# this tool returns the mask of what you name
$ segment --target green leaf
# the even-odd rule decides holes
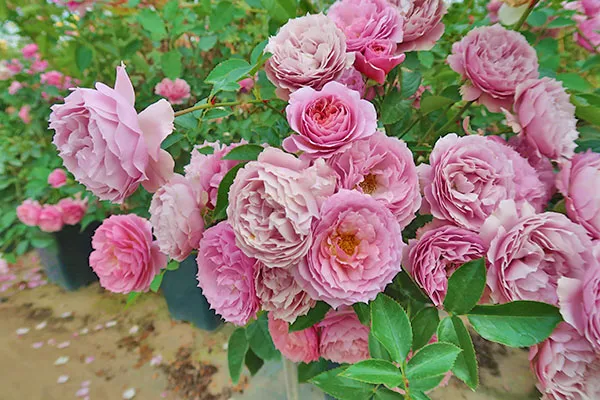
[[[93,57],[93,51],[89,47],[83,46],[77,46],[75,53],[75,59],[78,69],[82,72],[89,67],[92,61]]]
[[[244,60],[240,59],[229,59],[217,65],[209,74],[205,80],[206,82],[214,85],[214,91],[224,90],[229,91],[235,91],[240,87],[235,83],[246,75],[253,68],[250,64]]]
[[[266,39],[255,46],[251,53],[250,59],[251,65],[255,65],[266,56],[264,53],[264,49],[266,46],[268,42],[268,40]]]
[[[194,113],[189,113],[175,117],[174,121],[176,125],[180,126],[184,128],[192,130],[197,128],[198,124],[198,119],[192,114]],[[173,134],[169,135],[173,137]],[[168,138],[164,140],[166,141]]]
[[[359,320],[363,325],[370,326],[370,308],[368,304],[364,303],[356,303],[352,306],[359,319]]]
[[[210,27],[212,31],[218,31],[224,28],[232,22],[234,17],[235,10],[235,6],[229,1],[221,1],[213,8],[212,13],[210,17]]]
[[[314,307],[305,315],[298,317],[295,322],[291,324],[289,328],[289,332],[299,331],[310,327],[319,322],[324,318],[326,313],[331,309],[331,306],[326,303],[322,301],[318,301]]]
[[[160,288],[165,272],[165,270],[164,270],[159,273],[159,274],[155,276],[150,285],[150,290],[156,293]]]
[[[417,302],[424,303],[431,303],[431,300],[428,298],[405,270],[403,270],[395,276],[393,283],[389,286],[394,290],[398,290],[404,295]]]
[[[411,394],[412,400],[432,400],[426,394],[422,392],[418,392],[412,391]]]
[[[252,349],[248,349],[246,353],[245,360],[245,364],[250,372],[253,377],[260,369],[264,364],[264,361],[253,352]]]
[[[452,370],[455,376],[463,381],[473,390],[477,389],[479,379],[478,374],[478,366],[475,352],[471,337],[467,329],[460,318],[456,316],[452,316],[442,320],[438,327],[437,332],[438,340],[444,342],[452,343],[463,350],[458,356]]]
[[[393,124],[406,118],[409,116],[412,110],[412,102],[407,100],[402,100],[402,96],[400,92],[396,91],[393,91],[386,96],[381,106],[380,113],[380,122],[385,125]]]
[[[375,390],[375,385],[370,384],[354,380],[341,375],[346,369],[348,367],[342,367],[330,370],[317,375],[309,381],[328,394],[340,400],[357,400],[370,399]]]
[[[200,154],[209,155],[213,154],[214,152],[214,148],[211,146],[206,146],[198,149],[196,149]]]
[[[569,89],[574,91],[585,92],[591,91],[593,88],[593,86],[577,73],[562,73],[557,75],[557,79],[563,82],[564,86]]]
[[[436,386],[435,381],[440,377],[440,381],[446,373],[451,370],[461,349],[452,344],[438,342],[427,345],[414,354],[407,364],[406,371],[409,387],[419,390],[428,390]]]
[[[253,161],[257,159],[259,154],[265,149],[263,146],[252,144],[245,144],[235,147],[224,156],[221,158],[224,160],[232,160]]]
[[[433,307],[426,307],[415,314],[411,321],[413,336],[413,351],[415,351],[427,344],[435,332],[439,323],[439,314],[437,308]]]
[[[388,361],[382,360],[371,359],[360,361],[352,365],[340,375],[363,382],[377,384],[383,384],[389,387],[398,387],[403,381],[403,377],[401,371],[395,365]]]
[[[419,51],[417,54],[418,59],[421,64],[422,65],[427,68],[431,68],[433,66],[434,58],[434,54],[428,51]]]
[[[227,216],[226,211],[228,204],[228,196],[230,187],[232,184],[238,171],[245,165],[245,163],[241,163],[231,168],[229,171],[228,171],[220,182],[217,194],[217,203],[214,210],[214,218],[217,220],[225,219]]]
[[[317,361],[313,362],[307,364],[303,363],[298,364],[298,379],[299,383],[304,383],[308,381],[319,374],[327,370],[329,363],[326,359],[321,358]]]
[[[249,345],[246,336],[245,328],[237,328],[230,336],[228,344],[228,364],[230,376],[234,384],[238,383],[245,360],[246,352],[248,351]]]
[[[143,293],[139,292],[130,292],[127,297],[126,302],[126,308],[130,307],[140,296]]]
[[[146,31],[150,32],[153,40],[160,40],[166,37],[167,33],[164,22],[158,14],[153,10],[149,8],[143,8],[137,16],[138,21]]]
[[[179,261],[173,260],[171,260],[167,265],[166,270],[171,271],[173,271],[178,269],[180,264]]]
[[[415,94],[421,83],[422,77],[421,73],[417,70],[413,71],[402,70],[401,98],[408,98],[414,94]]]
[[[268,12],[268,15],[279,24],[284,24],[287,20],[296,16],[296,12],[297,4],[296,0],[261,0],[264,7]]]
[[[163,71],[168,78],[173,80],[177,78],[181,75],[182,70],[181,55],[178,50],[175,49],[161,55],[161,64]]]
[[[217,42],[217,38],[218,39],[216,35],[211,35],[207,36],[202,36],[198,42],[198,48],[202,51],[207,51],[213,48]]]
[[[246,329],[247,337],[250,347],[262,360],[269,360],[277,358],[279,354],[278,350],[275,348],[268,329],[268,323],[267,314],[263,313],[254,321],[249,324]]]
[[[375,400],[400,400],[405,399],[403,395],[399,393],[382,386],[378,387],[376,392],[372,399]]]
[[[393,360],[397,362],[404,362],[412,345],[412,332],[410,322],[404,310],[398,303],[388,296],[384,294],[379,294],[375,300],[371,302],[371,328],[374,336],[386,349],[390,354]]]
[[[487,305],[477,306],[469,312],[468,318],[474,330],[485,339],[513,347],[527,347],[539,343],[547,338],[562,319],[558,308],[548,304],[531,301],[516,301],[499,305]]]
[[[372,330],[369,334],[368,342],[369,350],[370,357],[374,359],[381,359],[391,361],[392,359],[389,353],[377,339],[373,334]]]
[[[483,293],[486,282],[486,275],[485,258],[481,258],[465,263],[454,272],[452,274],[448,280],[448,289],[444,301],[444,310],[460,315],[468,313],[477,303]]]
[[[547,14],[541,11],[533,11],[526,20],[527,24],[533,27],[539,27],[545,24],[547,19]]]
[[[161,144],[161,148],[165,150],[166,150],[186,137],[179,132],[175,132],[166,137]]]
[[[557,18],[551,21],[546,27],[548,29],[562,28],[564,27],[573,26],[575,25],[575,21],[573,19],[564,17],[557,17]]]
[[[420,110],[423,115],[426,115],[434,111],[443,108],[455,102],[452,99],[440,96],[429,96],[421,98]]]

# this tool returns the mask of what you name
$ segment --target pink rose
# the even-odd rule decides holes
[[[8,80],[9,79],[14,75],[8,67],[8,63],[4,60],[0,60],[0,81]]]
[[[302,260],[294,272],[299,283],[314,299],[323,300],[335,308],[341,305],[351,305],[357,302],[367,302],[375,298],[392,280],[401,269],[402,252],[405,245],[402,241],[400,226],[391,212],[380,202],[367,195],[343,189],[323,202],[320,219],[313,224],[313,241],[306,260]]]
[[[494,24],[498,22],[499,18],[498,14],[502,4],[504,4],[502,0],[490,0],[486,7],[488,11],[488,16],[490,20],[491,23]]]
[[[577,154],[569,161],[564,162],[558,175],[556,183],[558,189],[564,197],[568,216],[574,221],[582,225],[594,239],[600,239],[600,194],[597,190],[600,184],[600,154],[589,151]]]
[[[397,49],[403,52],[408,51],[427,50],[431,50],[444,33],[445,26],[442,22],[442,18],[446,11],[443,0],[418,0],[409,3],[409,9],[404,11],[405,20],[404,25],[404,33],[402,42]]]
[[[40,229],[45,232],[55,232],[60,231],[63,227],[63,219],[62,210],[59,206],[53,205],[43,205],[41,211],[39,215],[38,225]]]
[[[598,52],[600,47],[600,32],[600,14],[596,15],[597,16],[579,20],[577,25],[578,31],[574,33],[574,40],[582,47],[591,52]]]
[[[24,224],[30,226],[37,226],[39,221],[40,214],[42,209],[41,205],[35,200],[27,199],[16,208],[16,213],[19,220]]]
[[[452,51],[447,60],[451,68],[469,81],[461,87],[463,100],[470,101],[476,100],[487,107],[491,112],[499,112],[501,108],[510,109],[514,99],[517,85],[529,79],[536,79],[539,75],[537,58],[535,50],[530,46],[524,36],[517,32],[506,29],[497,25],[474,28],[460,41],[453,44]]]
[[[144,292],[148,290],[153,279],[167,263],[167,257],[161,253],[157,243],[152,240],[151,225],[149,221],[134,214],[114,215],[104,220],[101,226],[97,228],[92,239],[92,246],[94,250],[90,255],[89,261],[92,268],[99,278],[102,287],[112,292],[126,294],[133,291]]]
[[[346,68],[352,65],[354,58],[352,54],[347,54],[344,34],[329,18],[322,14],[315,14],[289,20],[279,31],[276,36],[270,38],[265,50],[273,55],[265,63],[265,71],[269,79],[277,88],[276,94],[285,101],[289,98],[289,94],[302,87],[309,86],[317,90],[321,89],[326,83],[338,79]]]
[[[346,37],[346,45],[349,52],[361,52],[372,42],[378,40],[388,40],[395,43],[401,42],[403,37],[403,19],[398,8],[384,0],[338,0],[329,8],[328,16],[344,33]]]
[[[315,327],[310,327],[300,331],[288,332],[289,326],[287,322],[283,320],[275,319],[273,313],[269,313],[268,320],[268,324],[269,332],[273,340],[275,347],[281,352],[284,357],[293,362],[301,362],[308,363],[316,361],[320,358],[319,349],[319,338]]]
[[[236,237],[236,243],[247,256],[258,259],[268,267],[289,267],[298,263],[307,253],[311,245],[311,225],[314,219],[319,217],[319,211],[322,201],[333,193],[335,188],[335,174],[321,159],[317,159],[311,167],[307,160],[302,160],[275,148],[267,148],[258,156],[258,160],[247,163],[244,168],[239,170],[229,192],[229,204],[227,210],[228,220],[232,227]]]
[[[361,98],[365,96],[366,85],[364,79],[362,75],[358,70],[353,67],[350,67],[345,69],[338,79],[336,81],[351,89],[356,91],[360,94]]]
[[[380,84],[384,84],[387,74],[395,67],[404,61],[405,55],[398,52],[396,43],[390,40],[374,40],[366,45],[363,51],[356,53],[355,68],[364,74],[369,78],[374,80]]]
[[[13,95],[17,93],[23,86],[19,81],[13,81],[9,87],[8,89],[8,93],[11,95]]]
[[[30,67],[26,72],[31,75],[33,75],[37,73],[45,71],[48,67],[49,63],[45,60],[39,59],[39,55],[33,62]]]
[[[243,326],[251,319],[255,317],[260,305],[254,289],[254,277],[257,261],[244,255],[236,245],[234,233],[228,221],[224,221],[206,230],[200,244],[197,260],[198,268],[198,286],[202,288],[204,294],[213,309],[227,321],[239,326]]]
[[[304,87],[291,94],[286,111],[287,119],[292,129],[299,134],[290,136],[283,141],[283,148],[289,152],[303,152],[310,158],[331,156],[337,150],[347,148],[353,141],[370,136],[376,132],[377,126],[377,114],[373,105],[369,102],[361,99],[359,93],[346,87],[338,82],[330,82],[325,85],[322,90],[317,91],[310,87]]]
[[[31,118],[30,113],[31,107],[28,105],[23,105],[20,109],[18,113],[18,115],[25,124],[30,124],[31,122]]]
[[[194,249],[197,249],[204,230],[204,222],[200,207],[195,193],[190,182],[178,174],[174,174],[168,183],[159,188],[153,195],[149,211],[151,216],[150,221],[160,250],[171,258],[180,261],[186,259]]]
[[[238,83],[240,87],[239,90],[240,93],[247,93],[251,92],[253,88],[255,83],[253,78],[247,78],[240,80]]]
[[[546,203],[556,192],[556,185],[555,187],[556,175],[552,162],[546,157],[542,155],[522,136],[514,135],[508,141],[508,145],[519,153],[522,157],[526,159],[529,163],[536,171],[540,180],[544,184],[546,195],[539,203]],[[493,136],[494,138],[498,138],[503,143],[507,143],[498,136]]]
[[[488,248],[487,255],[488,268],[487,277],[487,284],[491,290],[491,297],[493,301],[500,303],[518,300],[528,300],[545,302],[554,305],[558,305],[557,284],[560,277],[581,278],[586,268],[599,267],[592,253],[592,242],[583,228],[572,222],[564,215],[552,212],[537,213],[529,204],[523,203],[519,209],[511,199],[501,202],[496,212],[487,219],[480,230],[480,236]]]
[[[588,17],[594,17],[600,14],[600,0],[581,0],[581,4],[584,12]]]
[[[234,160],[223,160],[222,158],[234,148],[247,142],[244,141],[227,146],[220,144],[218,141],[213,143],[205,141],[202,145],[198,145],[192,150],[190,162],[185,168],[185,176],[191,184],[196,193],[199,204],[213,210],[216,204],[218,192],[218,188],[222,179],[228,171],[241,162]],[[198,150],[206,147],[213,147],[213,154],[202,154]]]
[[[369,334],[369,328],[361,324],[352,307],[343,307],[338,310],[330,310],[322,321],[317,326],[320,333],[320,352],[322,357],[328,360],[338,363],[355,363],[369,358],[368,338]]]
[[[135,96],[133,87],[123,65],[119,66],[114,90],[101,83],[97,83],[96,90],[78,88],[65,98],[65,104],[54,105],[50,117],[50,128],[56,131],[53,142],[57,148],[66,168],[71,172],[78,181],[102,200],[109,200],[115,203],[121,203],[137,189],[140,183],[149,191],[154,192],[173,175],[174,162],[169,153],[159,147],[161,143],[173,130],[174,113],[169,103],[165,100],[161,100],[151,105],[138,115],[134,107]]]
[[[24,58],[35,58],[39,49],[37,44],[33,43],[24,46],[21,51]]]
[[[64,198],[59,201],[57,205],[62,211],[63,222],[68,225],[75,225],[79,223],[87,211],[87,200],[74,199],[70,198]]]
[[[260,301],[263,310],[270,311],[270,315],[278,319],[292,324],[298,316],[305,315],[316,303],[300,286],[295,280],[291,271],[283,268],[269,268],[258,262],[254,278],[256,293]]]
[[[20,73],[23,69],[23,67],[21,63],[18,59],[13,59],[6,65],[11,74],[11,76]]]
[[[600,360],[588,342],[566,323],[561,322],[549,338],[540,344],[531,347],[529,355],[530,366],[538,381],[537,388],[542,394],[542,400],[590,400],[600,398]]]
[[[417,173],[412,154],[405,142],[395,138],[386,136],[383,132],[377,132],[369,138],[354,142],[348,149],[336,153],[328,162],[338,175],[338,187],[345,189],[354,189],[371,196],[389,208],[399,222],[401,228],[405,227],[414,219],[415,215],[421,204],[421,197]]]
[[[403,266],[411,275],[415,281],[431,299],[436,306],[441,306],[446,295],[448,279],[453,272],[464,263],[483,257],[485,252],[485,246],[477,234],[471,231],[451,225],[432,224],[418,237],[409,241],[408,247],[405,251]]]
[[[166,98],[172,104],[183,104],[186,100],[190,98],[190,85],[184,80],[179,78],[172,80],[165,78],[155,86],[155,92],[156,94]]]
[[[475,135],[459,137],[455,134],[449,134],[437,141],[430,156],[430,165],[422,164],[417,167],[422,184],[425,201],[422,208],[423,213],[430,212],[435,218],[448,221],[470,230],[477,230],[503,199],[513,199],[518,203],[527,201],[535,205],[536,209],[541,211],[546,205],[547,192],[533,167],[515,151],[497,140]]]
[[[67,176],[64,170],[59,168],[57,168],[52,171],[48,176],[48,183],[51,187],[56,188],[57,188],[61,187],[65,185],[67,181]]]
[[[42,84],[51,85],[49,86],[54,86],[57,88],[62,89],[64,80],[64,75],[58,71],[49,71],[40,75],[40,80]]]

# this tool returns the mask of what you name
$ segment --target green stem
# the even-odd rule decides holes
[[[427,131],[422,137],[425,141],[432,134],[434,130],[436,125],[440,120],[451,108],[454,104],[455,103],[448,105],[445,110],[441,113],[431,125]]]
[[[474,102],[475,101],[469,101],[459,109],[455,115],[444,124],[441,128],[436,131],[434,135],[434,139],[435,139],[445,132],[445,131],[455,123]]]
[[[262,103],[267,104],[271,99],[260,100],[256,99],[257,100],[239,101],[235,101],[216,103],[207,103],[188,108],[175,112],[175,117],[176,117],[192,112],[200,110],[222,107],[233,106],[245,104],[257,104]]]
[[[518,21],[512,28],[513,30],[518,31],[519,31],[522,26],[536,5],[539,1],[540,0],[531,0],[527,9]]]

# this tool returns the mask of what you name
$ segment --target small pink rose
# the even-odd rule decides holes
[[[368,346],[369,328],[361,324],[356,314],[352,308],[347,305],[336,310],[330,310],[322,321],[317,325],[320,335],[320,348],[321,356],[326,359],[338,363],[354,363],[369,358],[369,350]]]
[[[40,214],[42,210],[41,205],[36,201],[30,199],[26,199],[22,204],[18,206],[16,210],[17,216],[22,223],[29,226],[37,226],[39,221]]]
[[[307,363],[318,360],[320,356],[319,351],[319,338],[317,330],[314,326],[308,328],[300,331],[289,332],[289,324],[285,321],[273,318],[273,313],[269,313],[268,320],[268,324],[269,332],[273,340],[274,345],[282,354],[286,358],[294,362],[302,362]]]
[[[64,198],[59,201],[57,205],[62,210],[63,218],[63,222],[68,225],[75,225],[79,223],[85,214],[87,210],[87,200],[74,199],[70,198]]]
[[[21,51],[24,58],[35,58],[39,49],[37,44],[33,43],[31,43],[24,46]]]
[[[190,98],[190,86],[185,80],[178,78],[173,80],[165,78],[155,86],[155,93],[161,96],[166,98],[171,104],[183,104],[186,100]]]
[[[11,95],[13,95],[17,93],[23,86],[19,81],[13,81],[9,87],[8,92]]]
[[[62,187],[62,186],[66,184],[67,180],[67,176],[64,170],[59,168],[57,168],[50,173],[48,177],[48,183],[51,187],[56,188]]]
[[[20,108],[18,115],[25,124],[29,124],[31,123],[31,119],[30,112],[31,108],[29,105],[25,105]]]
[[[41,211],[39,216],[38,225],[41,230],[45,232],[55,232],[60,231],[63,227],[63,216],[62,211],[60,207],[55,205],[44,205]]]
[[[239,90],[240,93],[249,93],[253,88],[255,83],[253,78],[247,78],[240,80],[238,83],[240,87]]]
[[[356,52],[355,68],[364,74],[369,78],[374,80],[380,84],[385,83],[385,79],[388,73],[395,67],[404,61],[405,55],[397,51],[397,46],[395,42],[388,40],[376,40],[369,43],[362,52]]]

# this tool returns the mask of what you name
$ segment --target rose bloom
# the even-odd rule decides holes
[[[591,346],[576,330],[566,323],[562,321],[548,339],[540,344],[531,347],[529,355],[530,366],[538,381],[537,388],[542,394],[542,400],[591,400],[600,398],[600,359]]]
[[[570,219],[582,225],[594,239],[600,239],[600,194],[597,190],[600,186],[600,154],[589,151],[577,154],[569,161],[564,162],[557,177],[556,184],[558,189],[564,197],[567,213]]]
[[[600,0],[581,0],[581,5],[583,9],[583,11],[588,17],[592,17],[596,16],[600,14]]]
[[[305,315],[316,303],[300,286],[295,280],[292,273],[289,269],[281,268],[269,268],[261,263],[257,264],[254,280],[256,292],[261,304],[263,310],[270,311],[270,315],[278,319],[292,324],[298,316]]]
[[[59,168],[58,168],[54,170],[48,175],[48,183],[51,187],[56,188],[57,188],[61,187],[65,185],[67,181],[67,176],[64,170]]]
[[[435,218],[449,221],[466,229],[477,230],[503,199],[513,199],[518,203],[529,201],[540,211],[547,205],[547,191],[533,167],[513,149],[492,138],[474,135],[459,137],[455,134],[449,134],[437,141],[430,155],[430,165],[422,164],[417,167],[424,193],[423,213],[431,213]]]
[[[380,84],[384,84],[387,75],[391,70],[404,61],[405,55],[398,52],[397,44],[390,40],[375,40],[366,45],[362,52],[356,52],[355,68],[364,74],[369,78]]]
[[[528,161],[528,162],[536,171],[540,180],[544,185],[546,194],[545,201],[549,201],[552,196],[556,193],[556,184],[555,186],[556,176],[552,162],[548,158],[540,154],[523,136],[515,135],[510,138],[507,142],[501,140],[502,143],[506,143]],[[494,138],[501,139],[500,136],[493,136]]]
[[[246,255],[260,260],[268,267],[289,267],[297,264],[307,253],[311,245],[311,225],[314,219],[319,217],[319,211],[322,201],[335,191],[335,174],[321,159],[317,159],[313,165],[275,148],[267,148],[258,156],[258,160],[247,163],[244,168],[239,170],[229,192],[229,204],[227,210],[228,219],[235,233],[237,244]]]
[[[305,155],[312,158],[319,157],[329,157],[337,150],[347,148],[353,141],[371,136],[377,131],[377,114],[373,105],[369,102],[361,99],[359,93],[346,87],[338,82],[329,82],[319,92],[309,87],[302,88],[291,94],[289,104],[286,108],[286,116],[291,128],[299,134],[290,136],[283,141],[283,148],[289,152],[303,151]]]
[[[402,265],[418,284],[438,307],[442,305],[447,291],[448,279],[453,272],[464,263],[483,257],[485,253],[485,247],[483,242],[476,233],[453,225],[433,222],[417,235],[417,239],[410,240],[407,248],[404,253],[404,261]]]
[[[329,8],[328,16],[344,33],[346,37],[346,44],[349,52],[361,52],[372,42],[376,40],[387,40],[397,43],[402,41],[403,35],[403,19],[398,8],[384,0],[338,0]]]
[[[157,244],[152,237],[151,225],[149,221],[134,214],[114,215],[104,220],[101,226],[97,228],[92,239],[92,246],[94,250],[90,255],[89,261],[92,268],[99,278],[102,287],[112,292],[126,294],[133,291],[144,292],[148,290],[153,279],[167,263],[167,257],[161,253]]]
[[[30,124],[31,123],[31,119],[30,112],[31,108],[29,105],[25,105],[20,108],[20,109],[18,113],[19,118],[26,124]]]
[[[336,153],[328,162],[338,175],[338,187],[345,189],[354,189],[369,195],[381,202],[389,208],[397,219],[402,229],[414,219],[415,215],[421,204],[421,197],[417,173],[412,154],[405,142],[396,138],[390,137],[379,131],[369,138],[354,142],[348,149]]]
[[[31,199],[27,199],[16,208],[16,213],[19,220],[24,224],[30,226],[37,226],[39,221],[40,214],[42,209],[41,205],[36,201]]]
[[[290,93],[302,87],[309,86],[319,91],[326,83],[338,79],[346,68],[352,65],[354,58],[352,53],[347,54],[345,38],[344,34],[329,18],[322,14],[315,14],[289,20],[279,31],[276,36],[270,38],[265,50],[273,55],[266,61],[265,70],[268,78],[277,88],[276,93],[282,99],[287,100]]]
[[[47,60],[45,60],[39,59],[39,55],[33,62],[30,67],[26,72],[31,75],[33,75],[37,73],[45,71],[48,67],[49,64]]]
[[[38,225],[40,229],[45,232],[55,232],[60,231],[63,227],[63,216],[62,211],[60,207],[55,205],[43,205],[41,211],[39,215]]]
[[[257,260],[248,257],[236,246],[234,233],[228,221],[224,221],[206,230],[200,243],[197,260],[198,268],[197,278],[204,295],[213,309],[227,321],[239,326],[243,326],[251,319],[255,317],[260,305],[254,289],[254,277]]]
[[[340,77],[336,81],[351,89],[356,91],[360,94],[361,98],[364,97],[365,92],[366,88],[366,84],[364,79],[362,75],[358,70],[353,67],[350,67],[345,69]]]
[[[289,326],[286,321],[274,318],[273,313],[269,313],[268,320],[268,328],[275,347],[281,352],[284,357],[293,362],[301,362],[308,363],[316,361],[320,358],[319,349],[319,337],[316,328],[312,326],[304,330],[292,332],[288,332]]]
[[[96,83],[96,90],[78,88],[65,98],[65,104],[53,105],[50,117],[50,128],[55,130],[53,142],[57,148],[66,168],[89,190],[102,200],[109,200],[115,203],[121,203],[137,189],[140,183],[150,192],[154,192],[169,179],[173,172],[174,162],[169,153],[160,148],[160,144],[173,130],[174,113],[169,103],[165,100],[161,100],[151,105],[138,115],[134,107],[135,96],[133,87],[123,65],[117,69],[117,76],[114,90],[101,83]]]
[[[600,14],[595,16],[579,20],[577,25],[578,29],[574,34],[574,40],[582,47],[591,52],[597,52],[600,45],[600,33],[597,32],[600,31]]]
[[[486,7],[488,11],[488,16],[490,20],[490,21],[493,25],[499,21],[498,13],[500,8],[501,8],[502,4],[504,4],[502,0],[490,0]]]
[[[476,100],[487,107],[491,112],[499,112],[501,108],[510,109],[514,99],[517,85],[529,79],[536,79],[539,75],[537,58],[535,50],[529,45],[524,36],[517,32],[506,29],[497,24],[492,26],[474,28],[460,41],[453,44],[452,51],[447,60],[451,68],[469,81],[461,88],[463,100],[470,101]]]
[[[443,0],[417,0],[414,2],[410,2],[407,10],[402,10],[405,17],[403,39],[398,48],[399,51],[431,50],[444,33],[445,26],[442,22],[442,18],[446,11]]]
[[[155,92],[156,94],[166,98],[171,104],[183,104],[186,100],[190,98],[190,85],[184,80],[179,78],[172,80],[165,78],[155,86]]]
[[[150,219],[160,250],[174,260],[182,261],[188,257],[193,250],[197,249],[204,230],[204,222],[200,207],[195,193],[190,182],[177,173],[171,179],[154,193],[149,210],[150,214]]]
[[[57,88],[62,89],[63,87],[64,79],[64,75],[58,71],[49,71],[42,74],[41,73],[40,80],[42,84],[44,84],[57,87]]]
[[[322,321],[317,326],[320,333],[320,352],[322,357],[328,360],[338,363],[355,363],[369,358],[368,338],[369,334],[369,328],[361,324],[354,310],[350,307],[343,307],[338,310],[330,310]]]
[[[520,300],[528,300],[545,302],[554,305],[558,305],[557,286],[558,279],[562,277],[581,279],[586,268],[600,267],[592,252],[592,242],[583,228],[572,222],[563,214],[548,212],[537,214],[529,204],[524,203],[518,208],[512,199],[501,202],[497,211],[488,218],[481,228],[480,236],[488,249],[486,258],[488,262],[487,283],[491,291],[492,300],[499,303]]]
[[[62,211],[62,216],[64,224],[71,225],[75,225],[80,222],[87,211],[87,200],[76,199],[68,198],[64,198],[59,201],[57,205]]]
[[[39,49],[37,44],[33,43],[24,46],[21,51],[24,58],[35,58]]]
[[[23,66],[19,60],[17,59],[12,59],[8,64],[7,62],[6,66],[11,73],[11,76],[19,73],[23,70]]]
[[[342,189],[323,203],[320,219],[313,224],[313,242],[306,259],[301,261],[294,273],[299,283],[314,299],[323,300],[335,308],[341,305],[351,305],[357,302],[367,302],[375,298],[392,280],[401,269],[402,251],[405,245],[402,241],[400,226],[393,215],[382,203],[367,195],[354,191]]]
[[[13,81],[9,87],[8,89],[8,93],[11,95],[13,95],[17,93],[23,86],[20,82],[16,81]]]
[[[247,93],[251,92],[253,88],[255,83],[253,78],[247,78],[240,80],[238,83],[240,88],[239,89],[239,93]]]

